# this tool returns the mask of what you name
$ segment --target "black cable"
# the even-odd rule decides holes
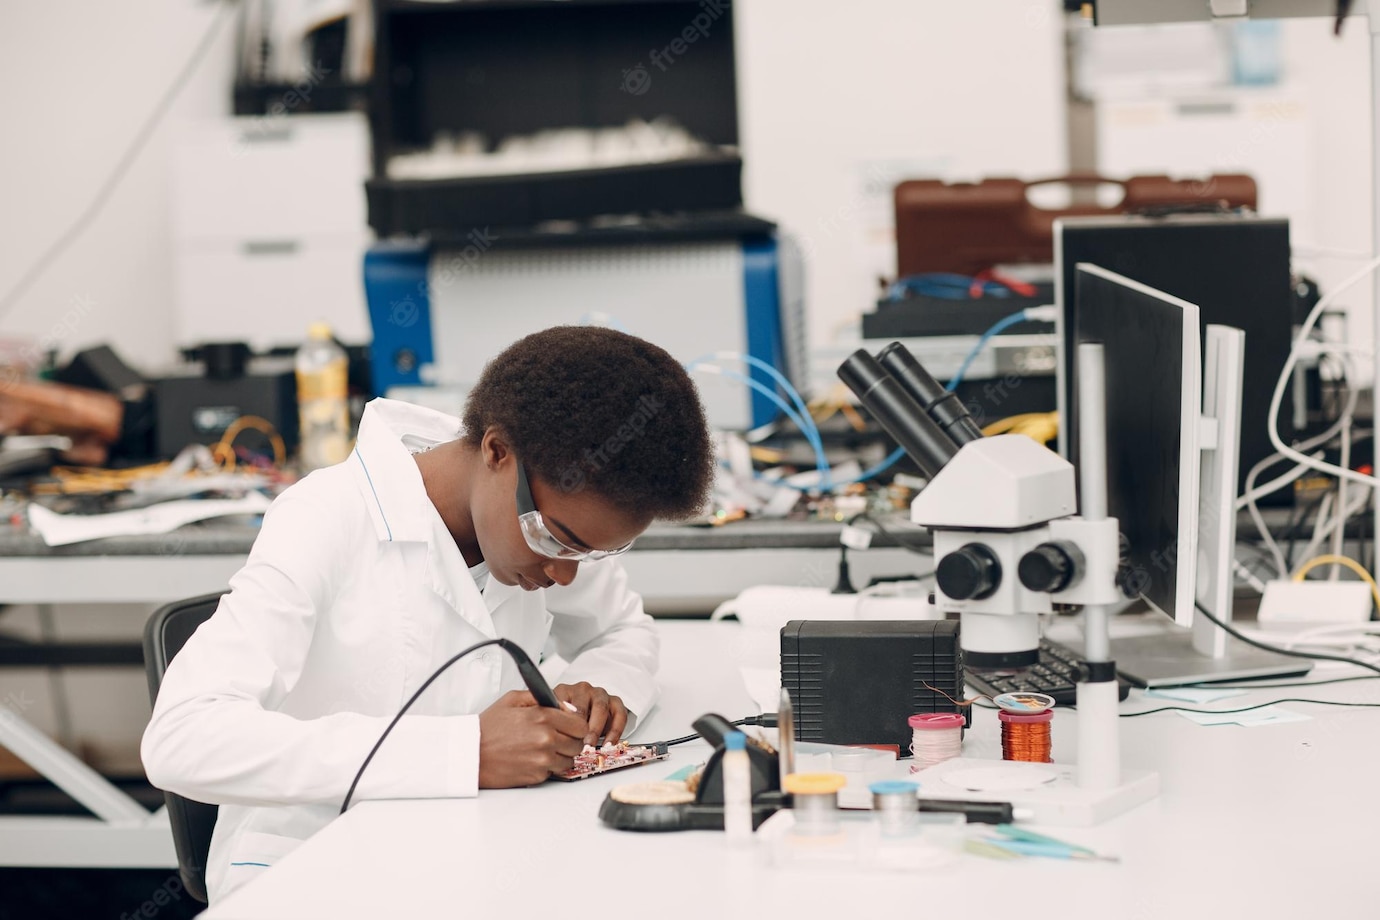
[[[747,717],[729,723],[735,727],[742,726],[777,727],[777,713],[764,713],[759,715]],[[686,743],[703,738],[697,733],[666,741],[649,743],[649,746],[657,746],[664,745],[668,747]]]
[[[1132,713],[1120,713],[1119,718],[1129,718],[1171,711],[1213,714],[1229,714],[1246,712],[1282,703],[1296,703],[1363,708],[1380,708],[1380,703],[1349,702],[1294,698],[1284,698],[1237,709],[1223,710],[1211,710],[1174,706],[1164,707]]]
[[[1275,646],[1249,638],[1208,611],[1203,604],[1195,599],[1195,605],[1199,613],[1207,617],[1210,621],[1230,635],[1247,644],[1266,651],[1291,657],[1315,660],[1336,661],[1356,665],[1380,674],[1380,667],[1361,660],[1344,656],[1305,652]]]
[[[852,582],[847,555],[848,547],[846,543],[841,543],[836,583],[831,592],[833,594],[847,594],[854,595],[858,593]]]
[[[922,582],[934,576],[937,572],[932,571],[916,574],[891,575],[883,576],[875,576],[869,579],[867,588],[885,584],[896,584],[906,582]]]
[[[368,754],[353,778],[341,807],[339,814],[345,813],[361,777],[389,734],[407,711],[426,689],[445,671],[453,664],[472,652],[491,645],[500,645],[504,639],[491,639],[472,645],[448,659],[429,676],[404,704],[383,732]]]
[[[668,747],[690,742],[702,737],[697,733],[666,741],[653,743],[653,746],[664,745]],[[736,725],[737,723],[732,723]]]
[[[1380,679],[1380,674],[1373,675],[1362,675],[1313,681],[1295,681],[1280,683],[1221,683],[1205,682],[1184,685],[1187,687],[1199,689],[1239,689],[1244,690],[1310,687],[1337,683],[1368,680]]]
[[[68,228],[32,265],[0,302],[0,319],[4,316],[43,273],[87,228],[98,215],[135,160],[174,101],[204,59],[234,5],[230,0],[221,0],[221,7],[198,44],[145,121],[105,182],[98,190],[87,207]]]

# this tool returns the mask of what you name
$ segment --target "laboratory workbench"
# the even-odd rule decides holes
[[[709,748],[699,741],[675,748],[671,761],[571,784],[483,792],[471,799],[362,802],[205,915],[208,919],[480,916],[543,917],[566,911],[635,916],[847,917],[883,911],[901,916],[1151,920],[1218,917],[1374,917],[1370,834],[1380,813],[1369,791],[1380,748],[1380,711],[1287,703],[1304,721],[1259,727],[1199,726],[1172,712],[1120,720],[1123,766],[1160,772],[1160,796],[1094,829],[1036,828],[1120,858],[1119,864],[1033,858],[999,862],[965,854],[941,871],[882,871],[854,865],[774,865],[765,846],[734,852],[715,831],[640,834],[608,830],[595,817],[607,791],[618,784],[660,778],[705,758]],[[735,719],[753,711],[731,653],[745,628],[741,624],[662,621],[661,702],[635,736],[650,741],[687,734],[692,719],[710,710]],[[1292,696],[1380,703],[1374,680],[1290,690],[1258,690],[1229,703],[1247,704]],[[995,713],[980,710],[964,744],[967,756],[999,757]],[[1068,763],[1075,748],[1076,714],[1059,709],[1053,725],[1054,760]],[[1120,708],[1124,714],[1169,705],[1136,692]]]

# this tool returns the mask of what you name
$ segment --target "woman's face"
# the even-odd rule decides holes
[[[519,522],[518,487],[520,457],[496,433],[487,432],[480,446],[484,480],[471,504],[477,540],[491,576],[504,585],[516,585],[526,590],[569,584],[577,574],[579,559],[554,558],[535,551],[528,541]],[[644,532],[651,522],[650,516],[629,515],[588,489],[567,491],[530,474],[527,479],[532,501],[548,533],[563,545],[579,551],[614,550],[626,546]]]

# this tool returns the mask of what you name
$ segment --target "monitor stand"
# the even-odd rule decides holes
[[[1231,623],[1233,602],[1233,563],[1236,541],[1236,499],[1241,417],[1241,391],[1243,378],[1245,335],[1239,330],[1211,324],[1205,328],[1202,409],[1198,442],[1201,449],[1197,525],[1182,551],[1196,554],[1196,601],[1225,623]],[[1189,609],[1175,612],[1179,622],[1193,625],[1167,628],[1165,633],[1111,640],[1111,652],[1119,673],[1135,686],[1155,688],[1206,682],[1288,677],[1309,673],[1309,661],[1259,650],[1232,637],[1206,617]]]
[[[1308,674],[1312,666],[1309,661],[1263,651],[1227,636],[1223,654],[1216,656],[1205,655],[1194,647],[1193,629],[1177,627],[1160,635],[1130,637],[1111,640],[1111,652],[1119,674],[1135,686],[1149,688],[1183,686],[1187,684],[1294,677]]]

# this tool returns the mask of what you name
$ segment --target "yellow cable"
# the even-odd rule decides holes
[[[1356,561],[1348,557],[1337,555],[1327,554],[1318,556],[1303,563],[1293,576],[1293,580],[1297,582],[1303,582],[1307,574],[1314,569],[1326,565],[1341,565],[1351,570],[1369,585],[1376,608],[1380,611],[1380,589],[1372,576]]]
[[[860,433],[866,431],[866,422],[851,404],[845,402],[839,403],[839,408],[848,420],[854,429]]]
[[[1041,443],[1048,443],[1058,435],[1057,413],[1049,413],[1027,413],[1015,415],[990,423],[982,429],[985,436],[1009,433],[1023,434]]]
[[[285,443],[273,425],[267,420],[257,416],[245,415],[236,419],[227,427],[220,440],[212,450],[213,455],[225,468],[234,469],[236,462],[233,447],[236,438],[245,429],[253,429],[267,436],[274,452],[274,465],[281,468],[286,462],[287,454]]]
[[[167,461],[120,469],[61,466],[54,467],[51,472],[55,482],[36,484],[31,491],[37,494],[93,494],[128,491],[136,481],[164,474],[171,464]],[[273,425],[265,419],[255,416],[242,416],[233,421],[212,450],[213,456],[225,471],[234,471],[237,463],[233,448],[234,441],[245,429],[254,429],[265,435],[272,445],[276,466],[280,468],[287,462],[287,452],[285,443]]]
[[[59,466],[52,469],[51,474],[56,481],[51,483],[41,483],[34,486],[33,491],[38,494],[90,494],[128,490],[135,481],[159,475],[165,471],[170,464],[163,462],[124,469],[110,469],[91,467],[77,467]]]

